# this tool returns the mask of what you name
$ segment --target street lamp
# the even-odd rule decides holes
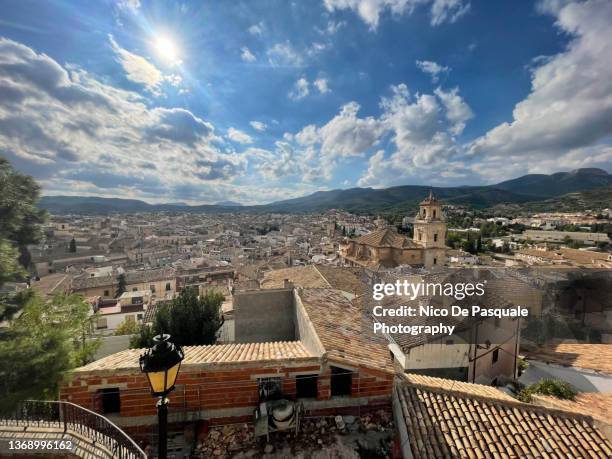
[[[171,335],[165,334],[161,334],[153,338],[155,343],[153,347],[147,350],[140,357],[140,366],[141,370],[147,377],[151,390],[153,396],[160,397],[157,403],[158,415],[158,427],[159,431],[158,440],[158,459],[166,459],[167,455],[167,422],[168,404],[169,400],[165,397],[174,389],[176,380],[184,354],[180,347],[169,341]]]

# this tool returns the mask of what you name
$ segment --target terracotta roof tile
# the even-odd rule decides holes
[[[385,228],[362,236],[356,239],[355,238],[355,243],[378,247],[410,248],[420,247],[407,237],[399,234],[395,231],[389,228]]]
[[[344,362],[349,365],[361,365],[393,373],[393,366],[386,338],[373,334],[373,326],[371,320],[362,313],[361,309],[354,305],[343,295],[339,291],[331,289],[301,289],[299,295],[302,303],[329,358]]]
[[[595,458],[602,459],[612,457],[612,445],[598,429],[590,418],[522,403],[493,388],[454,381],[444,382],[438,378],[421,377],[416,375],[408,375],[396,388],[408,433],[408,438],[412,455],[416,459],[461,458],[483,457],[488,458],[535,458],[539,457],[562,458]]]
[[[612,344],[580,344],[562,343],[542,346],[535,350],[526,353],[526,358],[553,364],[583,368],[597,371],[612,375]]]
[[[225,363],[241,363],[304,359],[316,358],[313,354],[308,351],[301,341],[278,342],[210,345],[194,346],[184,346],[185,357],[182,363],[183,367],[194,365],[199,365]],[[139,357],[146,349],[129,349],[108,356],[76,369],[75,372],[89,372],[139,369]]]

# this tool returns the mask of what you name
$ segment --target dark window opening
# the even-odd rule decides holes
[[[436,265],[437,263],[437,258],[434,258],[433,260],[433,264]]]
[[[106,389],[101,389],[97,392],[100,398],[101,406],[101,411],[105,414],[116,413],[120,413],[120,392],[119,388],[108,388]]]
[[[492,363],[496,363],[498,361],[499,357],[499,348],[498,348],[494,350],[492,354]]]
[[[150,287],[151,292],[154,293],[155,293],[155,285],[153,284],[151,284]]]
[[[270,378],[259,378],[259,398],[260,402],[264,401],[273,400],[278,400],[282,398],[282,382],[281,378],[276,378],[272,377]]]
[[[109,291],[110,290],[104,290],[104,296],[106,296],[106,297],[110,296]]]
[[[165,289],[166,291],[170,291],[171,289],[171,285],[170,283],[166,283]]]
[[[313,374],[311,375],[304,375],[296,376],[296,398],[316,398],[317,394],[317,387],[318,375]]]
[[[352,375],[352,371],[332,366],[331,369],[331,396],[351,396]]]
[[[132,290],[134,292],[138,291],[138,288],[137,287],[133,287]]]
[[[436,210],[433,210],[433,218],[436,218]]]
[[[438,233],[434,234],[434,242],[437,242],[438,238],[438,234],[436,234]]]

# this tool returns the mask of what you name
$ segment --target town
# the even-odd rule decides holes
[[[59,399],[101,413],[126,432],[144,449],[154,452],[158,446],[155,410],[136,360],[165,314],[176,315],[191,291],[201,299],[217,298],[217,323],[205,342],[179,336],[186,356],[170,399],[168,450],[176,457],[269,457],[314,454],[318,450],[349,457],[360,448],[383,457],[429,457],[412,410],[441,393],[450,405],[456,397],[468,405],[484,398],[492,410],[513,410],[524,416],[548,416],[550,430],[556,423],[579,422],[594,440],[583,452],[607,457],[610,448],[603,438],[612,432],[606,413],[612,386],[612,254],[609,233],[612,229],[609,208],[570,214],[537,214],[512,218],[477,216],[471,209],[446,205],[430,191],[415,209],[408,208],[398,224],[392,217],[360,215],[340,210],[301,214],[261,214],[237,210],[225,213],[114,213],[106,215],[50,215],[38,242],[28,246],[34,273],[26,282],[4,283],[3,290],[14,295],[30,289],[50,302],[59,295],[79,294],[88,306],[90,357],[59,383]],[[281,399],[290,401],[302,425],[292,438],[278,425],[264,443],[258,440],[258,409]],[[543,381],[571,386],[574,401],[536,394]],[[451,455],[464,450],[463,439],[446,445]],[[459,216],[470,226],[448,228],[448,220]],[[484,451],[502,451],[491,438]],[[446,324],[427,322],[429,316],[445,318]],[[422,315],[396,313],[404,310],[432,312]],[[303,443],[308,436],[315,439],[314,448]],[[567,224],[575,225],[579,231],[564,231]],[[163,329],[186,330],[181,324]],[[471,319],[461,311],[476,311]]]

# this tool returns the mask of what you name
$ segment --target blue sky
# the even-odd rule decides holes
[[[93,195],[138,198],[153,202],[211,203],[223,200],[262,203],[306,194],[317,190],[361,186],[383,187],[406,184],[456,185],[493,183],[531,172],[549,173],[581,167],[601,167],[611,171],[612,157],[612,2],[604,0],[489,1],[464,0],[180,1],[20,1],[5,2],[0,20],[0,154],[41,182],[45,194]]]

